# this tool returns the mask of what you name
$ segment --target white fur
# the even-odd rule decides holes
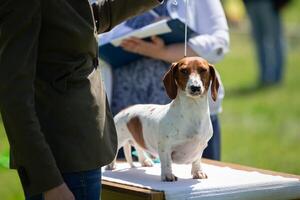
[[[205,178],[207,177],[201,168],[201,159],[203,151],[206,147],[209,140],[212,136],[213,131],[210,119],[207,91],[204,91],[203,84],[198,74],[190,74],[189,80],[186,86],[186,92],[178,88],[177,97],[170,103],[166,105],[156,105],[152,104],[140,105],[136,105],[128,108],[122,111],[115,116],[115,120],[118,136],[119,148],[125,145],[125,155],[127,160],[132,167],[133,165],[130,153],[130,149],[129,143],[136,147],[139,155],[139,160],[143,166],[151,166],[151,161],[144,155],[143,151],[137,144],[128,129],[127,124],[131,118],[138,116],[142,124],[143,136],[146,146],[146,151],[155,156],[159,156],[161,163],[161,177],[163,181],[175,181],[178,179],[172,173],[172,163],[185,164],[192,163],[192,168],[191,173],[194,178]],[[201,87],[201,94],[195,96],[191,95],[188,88],[192,85]],[[113,168],[115,163],[113,162],[109,168]]]

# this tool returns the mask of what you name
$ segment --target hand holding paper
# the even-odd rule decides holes
[[[120,67],[130,63],[138,59],[142,56],[146,56],[154,58],[163,60],[167,62],[171,62],[179,59],[183,57],[183,50],[184,35],[184,24],[178,19],[172,19],[170,20],[164,20],[154,23],[142,28],[118,37],[109,39],[104,42],[106,43],[99,43],[101,44],[99,48],[101,58],[108,63],[113,67]],[[188,38],[192,37],[197,34],[192,30],[188,28]],[[120,46],[124,39],[127,43],[127,44]],[[158,37],[162,39],[155,39],[153,39]],[[161,49],[158,48],[160,45]],[[159,42],[161,40],[164,42]],[[140,40],[143,39],[143,42]],[[168,49],[172,48],[173,50]],[[147,48],[145,52],[145,48]]]
[[[160,38],[156,36],[152,36],[151,39],[151,41],[145,41],[136,37],[132,37],[127,39],[124,39],[121,43],[121,47],[123,47],[123,49],[130,52],[139,54],[141,55],[150,57],[156,59],[161,59],[161,58],[166,50],[166,47],[164,41]]]

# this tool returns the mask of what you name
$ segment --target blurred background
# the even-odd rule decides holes
[[[257,78],[259,74],[259,70],[254,42],[251,35],[251,24],[248,17],[242,0],[222,0],[230,26],[231,44],[230,52],[226,55],[224,60],[218,63],[217,67],[221,75],[226,91],[223,107],[223,113],[220,115],[222,123],[222,161],[236,163],[249,166],[300,175],[300,80],[300,0],[292,0],[282,11],[283,28],[286,41],[287,56],[284,71],[284,79],[282,83],[274,86],[259,88],[257,86]],[[23,199],[22,190],[16,172],[7,168],[9,148],[7,140],[0,115],[0,200],[19,200]]]

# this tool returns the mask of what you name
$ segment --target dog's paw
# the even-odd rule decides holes
[[[149,158],[146,159],[141,163],[142,167],[153,167],[154,165],[153,161]]]
[[[129,162],[130,168],[137,168],[137,166],[132,163],[130,164]]]
[[[112,170],[116,169],[116,165],[114,164],[110,164],[106,166],[105,169],[106,170]]]
[[[207,174],[202,171],[197,171],[192,174],[194,180],[195,179],[206,179],[209,177],[206,175]]]
[[[166,175],[162,175],[161,179],[162,177],[162,181],[169,182],[173,182],[178,180],[178,179],[175,175],[171,174],[164,174]]]

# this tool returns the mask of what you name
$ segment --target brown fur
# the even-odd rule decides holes
[[[128,129],[132,135],[136,143],[141,147],[145,149],[146,149],[146,147],[143,135],[142,124],[138,116],[137,116],[130,119],[127,124]]]
[[[166,73],[164,76],[163,81],[166,91],[166,92],[171,99],[175,99],[177,95],[177,86],[175,81],[175,77],[174,76],[177,69],[177,63],[173,63],[170,68]]]
[[[186,57],[182,59],[177,63],[173,63],[170,68],[166,73],[163,80],[168,96],[172,99],[175,99],[177,95],[177,91],[178,87],[183,90],[185,90],[188,79],[190,74],[195,73],[200,74],[201,79],[204,85],[206,91],[208,91],[209,86],[211,80],[212,84],[211,91],[213,100],[215,101],[217,97],[217,92],[219,87],[219,83],[214,69],[213,65],[209,64],[206,60],[200,57]]]
[[[210,67],[210,74],[212,75],[210,75],[212,83],[211,88],[211,92],[212,98],[215,102],[216,101],[218,93],[219,86],[219,82],[214,68],[211,64],[209,67]]]

